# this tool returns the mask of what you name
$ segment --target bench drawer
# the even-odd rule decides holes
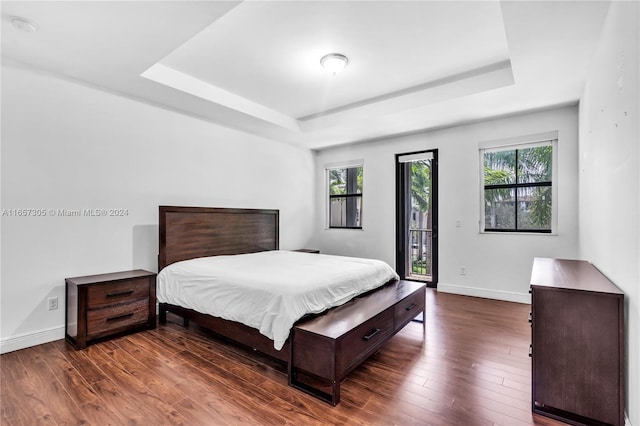
[[[393,331],[393,312],[390,308],[385,311],[355,328],[345,335],[338,341],[336,357],[336,370],[339,378],[345,376],[351,369],[359,364],[379,347]]]
[[[399,328],[408,323],[423,311],[425,306],[425,291],[419,291],[412,294],[394,306],[394,320],[395,328]]]

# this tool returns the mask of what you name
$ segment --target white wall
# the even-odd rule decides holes
[[[363,230],[325,229],[325,217],[318,216],[318,244],[322,252],[382,259],[395,267],[395,154],[430,149],[439,149],[439,290],[463,294],[524,302],[529,302],[528,290],[533,257],[575,258],[578,253],[578,199],[577,195],[578,153],[578,113],[576,105],[551,110],[472,124],[369,143],[329,149],[319,152],[316,158],[316,192],[320,206],[326,205],[323,174],[325,165],[346,160],[364,159]],[[557,235],[512,235],[479,233],[480,190],[479,173],[479,142],[553,131],[559,131],[558,153],[559,169],[558,182],[559,199]],[[467,275],[459,275],[461,265],[467,267]],[[456,227],[456,220],[460,220],[461,227]]]
[[[639,61],[640,19],[638,2],[612,2],[580,105],[580,237],[580,255],[594,264],[625,293],[627,359],[627,413],[632,425],[640,425],[640,201],[640,154]]]
[[[119,208],[129,210],[125,217],[55,217],[48,213],[46,217],[2,217],[1,348],[3,352],[62,338],[64,334],[64,278],[138,268],[156,270],[158,234],[158,204],[280,209],[280,246],[285,249],[309,246],[315,221],[314,164],[312,152],[245,134],[160,108],[23,68],[2,66],[2,209],[36,208],[45,209]],[[47,311],[47,298],[59,297],[59,310]]]

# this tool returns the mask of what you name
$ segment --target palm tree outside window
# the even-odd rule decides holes
[[[518,232],[551,233],[554,227],[554,176],[554,151],[555,139],[531,144],[480,150],[483,173],[483,212],[484,219],[481,224],[483,232]]]

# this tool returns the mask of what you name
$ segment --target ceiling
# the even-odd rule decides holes
[[[2,61],[46,71],[249,133],[313,149],[370,140],[578,102],[609,5],[606,1],[257,1],[120,1],[110,2],[78,1],[60,2],[2,1]],[[319,65],[322,55],[336,52],[349,57],[348,67],[339,75],[330,75]],[[25,17],[39,29],[29,34],[11,26],[10,17]]]

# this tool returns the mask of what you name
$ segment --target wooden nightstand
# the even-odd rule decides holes
[[[92,341],[118,334],[144,328],[153,329],[156,325],[156,274],[145,270],[133,270],[114,273],[70,278],[65,279],[66,309],[65,334],[66,340],[79,349],[85,348]]]
[[[292,250],[296,252],[310,253],[315,254],[319,254],[320,252],[319,250],[315,249],[309,249],[301,248],[303,249]]]

